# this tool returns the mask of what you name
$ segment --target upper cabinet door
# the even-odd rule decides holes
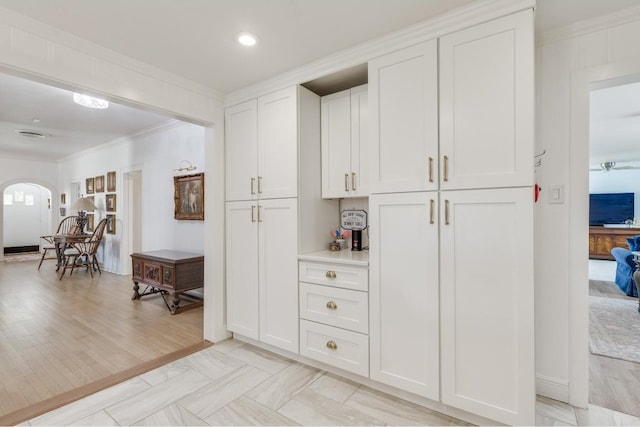
[[[257,194],[256,182],[257,156],[257,103],[255,99],[227,108],[225,112],[225,140],[226,172],[226,200],[230,201],[241,200],[250,200],[256,198]]]
[[[438,109],[437,42],[433,40],[392,53],[373,60],[369,64],[370,148],[371,161],[370,186],[371,193],[402,192],[411,191],[434,190],[438,189]]]
[[[256,189],[260,199],[297,197],[297,166],[298,162],[297,139],[297,87],[293,86],[265,96],[258,98],[258,172],[256,178]]]
[[[340,92],[322,97],[321,102],[321,128],[322,174],[322,198],[340,198],[347,197],[350,191],[351,173],[350,155],[351,137],[351,90],[349,89]]]
[[[351,89],[351,196],[356,197],[369,197],[369,156],[370,146],[369,142],[368,93],[368,85],[362,85]]]
[[[440,131],[441,189],[462,189],[533,185],[534,65],[533,12],[529,10],[491,21],[440,38]]]

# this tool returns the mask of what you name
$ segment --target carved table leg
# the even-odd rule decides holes
[[[171,314],[174,315],[178,309],[179,308],[180,300],[180,295],[178,294],[174,294],[174,297],[173,302],[171,308]]]
[[[132,297],[130,298],[133,300],[140,299],[141,297],[141,296],[138,291],[139,291],[139,285],[137,281],[134,281],[134,285],[133,288],[134,292]]]

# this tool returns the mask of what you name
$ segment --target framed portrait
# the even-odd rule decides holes
[[[87,219],[87,222],[85,228],[86,231],[88,232],[92,232],[94,229],[94,214],[88,214],[86,215]]]
[[[86,179],[86,193],[89,194],[94,194],[94,178],[92,177]]]
[[[60,216],[62,217],[66,217],[66,209],[65,207],[61,207],[59,208],[60,212]]]
[[[117,210],[116,207],[116,194],[107,194],[105,197],[106,211],[110,212],[114,212]]]
[[[96,176],[95,179],[95,192],[98,193],[104,192],[104,175],[100,176]]]
[[[66,195],[65,193],[61,193],[61,196],[60,201],[62,205],[66,204]]]
[[[200,173],[190,175],[174,176],[174,202],[175,206],[174,213],[174,218],[178,220],[204,220],[204,173]]]
[[[107,214],[106,217],[107,221],[106,228],[106,233],[109,234],[116,234],[116,215],[112,214]]]
[[[107,173],[107,187],[106,191],[109,192],[115,192],[116,190],[116,172],[112,171]]]

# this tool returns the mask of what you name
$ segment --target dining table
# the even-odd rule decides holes
[[[64,253],[67,246],[76,243],[84,241],[92,236],[91,234],[85,233],[78,233],[74,234],[58,234],[53,236],[56,254],[57,258],[56,271],[59,271],[61,266],[63,266],[66,261],[65,258]]]

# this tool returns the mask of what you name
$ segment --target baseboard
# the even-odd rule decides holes
[[[536,394],[545,397],[560,401],[565,403],[569,401],[569,385],[568,380],[561,380],[554,378],[538,375],[536,377]]]
[[[4,247],[4,253],[6,254],[15,253],[34,252],[38,252],[40,248],[39,245],[30,245],[28,246],[20,246],[8,247]]]

